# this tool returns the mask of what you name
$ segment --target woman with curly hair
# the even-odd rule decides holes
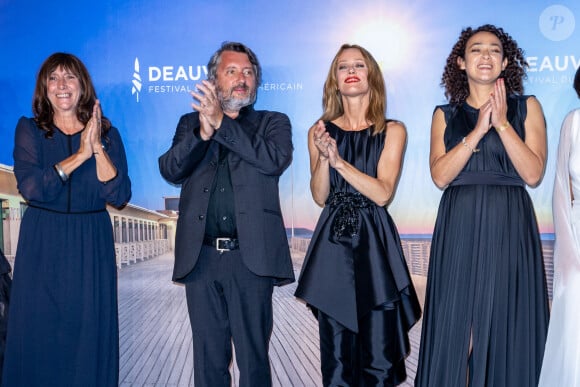
[[[546,127],[541,105],[535,97],[523,95],[523,79],[528,65],[516,41],[502,29],[491,25],[484,25],[476,29],[467,28],[462,31],[447,60],[442,79],[449,104],[435,107],[431,129],[430,170],[435,184],[443,191],[432,240],[420,353],[415,385],[423,387],[488,386],[492,387],[536,386],[540,373],[548,323],[548,302],[540,238],[532,202],[525,186],[537,186],[543,177],[546,160]]]

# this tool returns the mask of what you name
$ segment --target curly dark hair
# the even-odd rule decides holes
[[[68,53],[57,52],[49,56],[41,66],[37,76],[35,90],[33,98],[32,109],[35,121],[40,128],[46,131],[45,137],[51,138],[54,132],[53,118],[54,114],[54,110],[47,95],[48,86],[47,85],[50,74],[60,67],[75,74],[79,80],[81,90],[81,94],[76,111],[77,119],[85,125],[86,125],[91,118],[94,105],[96,101],[97,97],[92,81],[87,69],[80,59],[73,55]],[[110,122],[104,115],[101,118],[102,137],[106,139],[106,134],[109,130],[111,126]]]
[[[523,82],[526,77],[526,69],[530,66],[525,59],[523,50],[519,48],[516,41],[507,33],[501,28],[490,24],[486,24],[474,29],[470,27],[463,29],[458,39],[453,47],[450,54],[447,58],[440,85],[445,88],[445,95],[451,104],[459,104],[465,101],[469,94],[469,87],[466,73],[458,67],[457,57],[465,58],[465,53],[467,42],[472,36],[480,32],[489,32],[497,36],[502,45],[504,58],[507,58],[508,62],[506,67],[500,75],[505,81],[506,91],[507,95],[516,94],[523,94]]]

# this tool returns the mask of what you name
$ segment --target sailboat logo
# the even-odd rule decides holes
[[[142,85],[142,81],[139,72],[140,65],[139,64],[139,60],[136,56],[134,64],[134,70],[132,82],[132,95],[136,95],[136,101],[139,102],[139,96],[141,91]]]

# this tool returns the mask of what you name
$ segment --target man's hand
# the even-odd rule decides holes
[[[220,102],[218,98],[216,89],[214,84],[207,80],[203,80],[201,84],[197,84],[196,87],[197,91],[192,91],[191,94],[194,99],[198,101],[198,103],[192,103],[192,108],[200,113],[200,120],[203,115],[205,122],[211,126],[213,130],[211,133],[213,136],[213,131],[218,130],[221,125],[224,114]],[[208,133],[211,131],[207,130],[204,132]]]

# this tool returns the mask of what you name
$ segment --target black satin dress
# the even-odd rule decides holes
[[[465,387],[469,368],[470,387],[493,387],[536,386],[541,368],[548,323],[548,302],[540,238],[532,202],[521,179],[510,160],[497,132],[492,128],[478,144],[479,152],[473,154],[461,173],[445,190],[441,200],[432,240],[419,362],[414,386],[427,387]],[[465,103],[455,108],[449,105],[442,106],[447,125],[444,136],[446,150],[452,149],[475,127],[479,112]],[[525,135],[524,121],[527,113],[526,96],[513,96],[508,99],[508,120],[521,138]]]
[[[373,310],[386,309],[393,311],[396,323],[387,327],[385,337],[379,338],[389,342],[386,357],[396,370],[391,370],[393,375],[405,374],[404,360],[410,351],[408,332],[420,317],[420,306],[406,264],[397,230],[386,208],[378,206],[359,193],[331,167],[330,172],[331,192],[317,224],[305,258],[295,295],[305,301],[315,312],[319,311],[329,316],[354,333],[359,333],[359,322]],[[326,126],[329,133],[337,142],[339,152],[342,158],[364,173],[376,178],[378,161],[385,142],[386,132],[373,136],[371,127],[360,131],[344,131],[329,121]],[[377,347],[383,346],[383,342],[376,342]]]

